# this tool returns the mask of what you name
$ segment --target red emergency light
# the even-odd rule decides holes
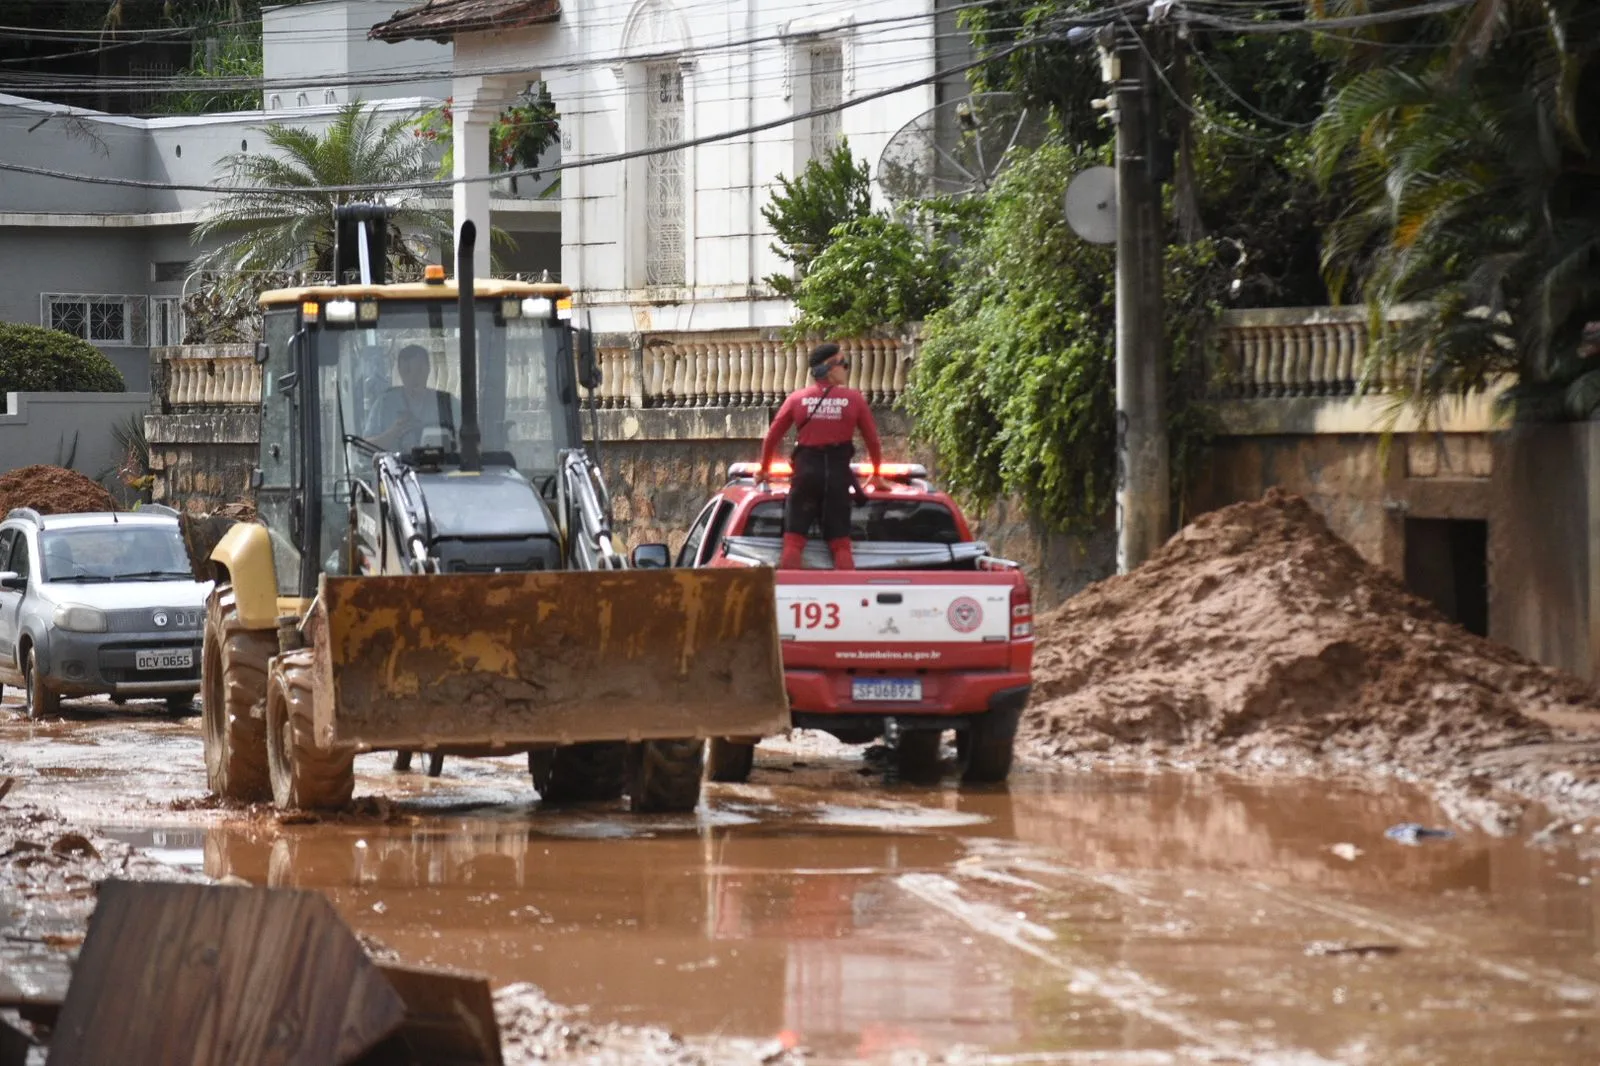
[[[898,462],[892,463],[886,462],[878,466],[877,475],[885,479],[903,483],[927,479],[927,470],[923,464]],[[755,479],[760,475],[760,462],[734,462],[728,467],[728,480]],[[792,463],[787,460],[775,460],[768,466],[768,481],[784,481],[790,479],[793,473]],[[859,478],[871,478],[874,470],[872,463],[856,463],[851,466]]]

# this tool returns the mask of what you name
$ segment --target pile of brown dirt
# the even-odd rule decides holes
[[[1303,499],[1274,489],[1264,499],[1207,514],[1177,534],[1139,569],[1093,585],[1040,621],[1033,704],[1023,730],[1043,754],[1155,752],[1199,759],[1225,752],[1271,764],[1294,754],[1351,756],[1371,769],[1434,775],[1442,766],[1457,776],[1469,772],[1463,758],[1551,741],[1553,731],[1536,715],[1600,712],[1600,700],[1585,684],[1460,629],[1336,536]]]
[[[120,510],[115,498],[99,483],[73,470],[49,465],[34,465],[17,469],[0,476],[0,518],[14,508],[29,507],[43,514],[62,514]]]

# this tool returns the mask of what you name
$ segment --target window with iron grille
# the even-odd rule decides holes
[[[179,297],[150,297],[150,305],[149,342],[152,347],[176,346],[182,344],[183,334],[181,303]]]
[[[843,57],[840,42],[833,41],[813,44],[808,48],[808,110],[838,106],[843,102]],[[813,116],[809,122],[812,158],[824,158],[837,148],[841,139],[841,112],[837,110]]]
[[[647,155],[646,170],[646,247],[645,282],[653,286],[683,285],[686,277],[686,225],[685,192],[687,158],[683,149]],[[677,143],[685,139],[683,73],[676,62],[648,65],[647,70],[647,148],[657,148]]]
[[[41,321],[46,327],[64,332],[94,344],[105,346],[145,347],[149,342],[148,298],[144,296],[119,295],[51,294],[41,294]]]

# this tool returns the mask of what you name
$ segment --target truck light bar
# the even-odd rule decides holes
[[[928,475],[924,465],[919,463],[887,462],[879,465],[877,472],[878,476],[891,480],[908,483],[915,480],[925,480]],[[728,466],[728,480],[753,479],[759,476],[761,465],[757,462],[735,462]],[[768,466],[769,479],[776,481],[789,479],[793,474],[792,464],[786,460],[775,460]],[[865,478],[873,476],[873,465],[869,463],[856,463],[851,465],[858,476]]]

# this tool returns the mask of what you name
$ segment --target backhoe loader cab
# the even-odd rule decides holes
[[[322,574],[405,573],[409,563],[436,555],[439,572],[562,570],[562,532],[554,493],[544,497],[535,486],[555,487],[564,454],[583,446],[574,354],[575,331],[557,313],[571,295],[560,286],[491,281],[476,283],[472,312],[479,369],[481,441],[476,459],[463,453],[464,420],[474,406],[462,387],[459,296],[453,283],[305,288],[267,292],[263,297],[263,410],[257,508],[272,538],[278,596],[310,599]],[[401,508],[401,531],[383,518],[384,505]],[[392,531],[419,538],[403,543]]]
[[[527,754],[534,785],[546,802],[629,798],[634,811],[689,810],[698,804],[706,738],[780,732],[788,723],[771,571],[634,571],[612,544],[605,480],[581,433],[579,388],[598,385],[590,352],[570,323],[570,292],[559,285],[471,279],[471,223],[458,240],[458,284],[434,267],[422,283],[333,285],[272,291],[262,295],[260,454],[254,481],[259,519],[231,526],[208,554],[218,578],[208,604],[202,663],[203,730],[210,787],[225,798],[300,808],[340,807],[351,799],[356,754],[382,750],[463,755]]]

